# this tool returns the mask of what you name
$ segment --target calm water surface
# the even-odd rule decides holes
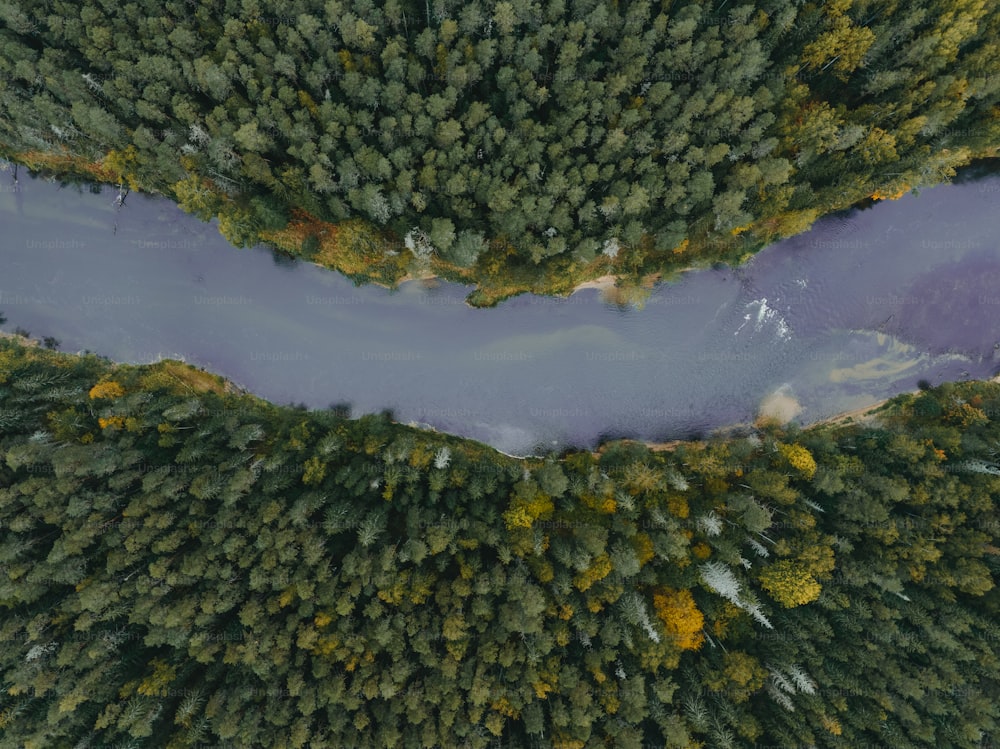
[[[406,284],[398,291],[355,286],[338,274],[306,264],[277,263],[269,250],[235,250],[211,226],[186,215],[166,200],[130,195],[121,211],[114,207],[115,190],[92,192],[23,176],[15,190],[9,172],[0,175],[0,308],[9,320],[3,329],[26,328],[35,336],[55,336],[67,352],[88,349],[116,360],[141,363],[172,356],[225,375],[255,393],[279,403],[303,402],[314,408],[348,402],[356,414],[391,408],[399,421],[425,423],[520,455],[569,445],[592,446],[605,435],[660,439],[707,433],[716,427],[752,420],[764,400],[778,392],[798,402],[798,422],[807,423],[914,388],[920,378],[938,381],[994,375],[1000,354],[1000,176],[935,188],[885,204],[824,219],[811,231],[768,248],[744,268],[698,271],[656,289],[642,310],[605,304],[596,290],[583,290],[564,300],[523,295],[488,311],[464,305],[469,288],[455,284]]]

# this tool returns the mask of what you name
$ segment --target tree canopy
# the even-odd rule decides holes
[[[891,401],[868,426],[848,423],[801,430],[767,427],[737,437],[682,443],[671,453],[624,441],[544,459],[511,459],[477,443],[393,424],[385,415],[348,419],[339,412],[272,406],[176,361],[137,367],[57,353],[1,339],[0,367],[0,746],[518,747],[870,746],[961,748],[988,745],[998,740],[997,498],[1000,494],[1000,384],[950,384]]]

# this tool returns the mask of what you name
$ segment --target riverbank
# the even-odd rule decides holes
[[[92,354],[108,363],[112,370],[119,368],[129,369],[139,367],[148,367],[165,375],[175,382],[180,391],[192,393],[212,392],[219,395],[244,395],[263,400],[244,387],[226,377],[176,359],[162,359],[161,361],[140,365],[114,361],[107,357],[97,354]],[[43,348],[42,341],[14,332],[0,331],[0,339],[12,340],[22,346],[39,349]],[[75,353],[59,352],[72,356],[81,356],[94,352],[79,352]],[[48,350],[57,350],[56,346]]]
[[[146,367],[165,376],[177,386],[176,392],[211,392],[221,395],[247,395],[264,402],[268,401],[231,379],[177,359],[164,359],[158,362],[140,365],[114,361],[106,357],[97,355],[113,368],[133,369],[137,367]],[[756,421],[736,423],[713,429],[706,439],[733,439],[751,434],[759,428],[770,425],[784,426],[790,423],[801,409],[768,410],[769,398],[765,398]],[[803,422],[798,425],[804,430],[851,423],[870,425],[877,421],[878,413],[891,401],[901,395],[913,395],[920,393],[918,389],[896,395],[812,421]],[[479,444],[509,458],[520,459],[543,459],[544,455],[530,453],[518,454],[502,450],[479,440],[445,431],[426,423],[414,421],[391,420],[393,424]],[[626,439],[605,441],[589,452],[596,456],[602,455],[608,446],[616,442],[639,443],[654,452],[672,452],[680,446],[702,441],[701,437],[660,441],[650,441]],[[23,346],[41,349],[41,341],[12,332],[0,331],[0,339],[12,340]],[[1000,383],[1000,373],[995,377],[969,381]],[[579,446],[565,446],[562,450],[578,451],[586,449]],[[69,356],[79,356],[89,352],[80,352]]]
[[[618,279],[616,276],[608,274],[592,280],[579,283],[573,289],[572,293],[587,289],[596,289],[602,292],[614,287]]]
[[[132,174],[122,175],[123,154],[112,151],[105,159],[94,162],[68,153],[12,152],[0,147],[0,155],[33,171],[62,178],[73,177],[92,183],[120,185],[127,176],[133,191],[163,196],[202,218],[218,217],[220,231],[230,242],[240,246],[262,243],[286,256],[341,273],[356,283],[395,288],[404,282],[440,280],[475,286],[466,301],[473,308],[490,308],[521,294],[564,297],[585,289],[598,289],[612,304],[640,306],[658,281],[721,263],[739,265],[775,242],[806,232],[820,218],[887,199],[896,200],[908,191],[932,187],[950,180],[944,172],[927,182],[908,184],[906,190],[842,193],[826,199],[823,206],[759,219],[721,237],[712,232],[695,233],[670,250],[654,250],[652,237],[645,235],[635,247],[623,247],[614,258],[601,254],[586,262],[569,255],[552,256],[534,265],[512,264],[518,250],[504,240],[492,241],[474,263],[464,267],[437,255],[422,259],[412,256],[397,235],[356,218],[333,224],[296,208],[283,228],[261,228],[248,235],[238,201],[209,179],[192,177],[169,188],[153,186]],[[974,152],[951,153],[949,163],[955,169],[974,168],[974,163],[997,162],[996,147]]]
[[[841,425],[849,423],[857,423],[866,427],[877,421],[877,414],[886,407],[889,402],[903,395],[915,395],[922,391],[918,389],[879,400],[871,404],[835,414],[831,416],[801,424],[802,428],[807,430],[825,426]],[[713,431],[712,436],[728,437],[736,433],[752,429],[769,421],[782,424],[789,422],[770,419],[759,419],[753,424],[742,423],[728,426]],[[680,445],[690,443],[691,440],[676,439],[662,442],[640,442],[654,452],[672,452]],[[1000,384],[1000,374],[991,378],[967,380],[965,382],[984,382]],[[594,452],[595,456],[601,453],[603,445]]]
[[[16,341],[22,345],[32,347],[38,347],[42,344],[40,340],[31,338],[17,333],[4,331],[0,330],[0,339],[11,339]]]
[[[844,424],[854,422],[866,425],[875,421],[875,414],[901,393],[875,402],[869,405],[838,413],[828,417],[800,424],[806,430],[828,425]],[[766,424],[786,425],[792,419],[782,420],[772,417],[762,416],[752,423],[739,423],[722,427],[712,431],[711,437],[731,438],[742,433],[747,433]],[[682,445],[692,443],[692,439],[676,439],[660,442],[638,441],[653,452],[672,452]],[[1000,383],[1000,376],[997,377],[982,382]],[[604,444],[594,451],[594,455],[600,455],[604,448]],[[919,389],[906,394],[916,394]]]

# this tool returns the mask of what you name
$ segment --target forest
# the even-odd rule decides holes
[[[469,302],[486,306],[519,292],[567,293],[579,282],[608,274],[635,285],[691,267],[744,261],[770,241],[805,230],[821,215],[946,181],[971,159],[995,156],[1000,132],[1000,11],[987,0],[921,0],[914,2],[763,0],[756,2],[553,0],[472,1],[268,0],[29,0],[0,3],[0,155],[41,171],[82,175],[132,190],[165,194],[204,220],[217,216],[222,234],[239,246],[263,242],[363,280],[386,284],[430,274],[478,285]]]
[[[479,443],[395,424],[388,413],[350,419],[343,408],[317,410],[268,404],[207,373],[172,360],[139,367],[60,353],[8,336],[0,347],[0,747],[517,747],[783,747],[971,749],[1000,742],[1000,601],[995,584],[1000,567],[996,497],[1000,496],[1000,384],[977,382],[947,384],[894,398],[864,423],[843,422],[804,429],[765,424],[728,437],[685,442],[668,452],[625,441],[539,458],[511,459]]]

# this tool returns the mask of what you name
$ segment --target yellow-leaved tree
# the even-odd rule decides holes
[[[667,633],[680,650],[698,650],[705,640],[702,631],[704,624],[704,618],[697,606],[690,591],[662,588],[653,595],[654,609],[664,624]]]
[[[138,166],[139,158],[138,151],[134,145],[128,145],[123,151],[111,150],[104,158],[101,165],[107,173],[122,182],[126,182],[131,190],[139,191],[139,184],[135,173]]]
[[[815,601],[820,595],[822,587],[808,570],[789,560],[781,560],[770,565],[761,572],[759,579],[761,586],[779,603],[786,608],[790,608]]]
[[[852,4],[851,0],[835,0],[825,3],[823,10],[827,20],[827,30],[805,46],[802,52],[802,62],[811,68],[824,70],[831,66],[841,79],[847,81],[847,75],[856,69],[876,39],[874,31],[866,26],[855,24],[847,13]]]
[[[704,678],[703,683],[710,691],[726,693],[728,699],[735,703],[745,702],[764,685],[768,672],[756,657],[744,652],[735,651],[725,653],[721,659],[721,669],[711,669]]]
[[[118,383],[114,381],[107,381],[96,384],[89,392],[90,399],[108,399],[121,397],[125,392],[124,388]]]
[[[512,530],[516,528],[531,528],[536,519],[546,519],[553,513],[555,506],[550,496],[540,489],[533,480],[519,482],[516,486],[515,495],[507,511],[502,514],[508,530]]]
[[[317,456],[313,456],[304,462],[304,471],[302,479],[303,483],[307,485],[317,486],[321,484],[326,474],[326,464]]]
[[[582,592],[588,591],[594,583],[607,577],[611,572],[613,568],[610,558],[607,554],[601,554],[593,560],[593,563],[586,569],[574,576],[573,581],[574,586]]]
[[[780,452],[793,467],[807,479],[812,479],[816,471],[817,466],[815,460],[812,455],[805,447],[795,444],[790,445],[782,444],[779,447]]]

